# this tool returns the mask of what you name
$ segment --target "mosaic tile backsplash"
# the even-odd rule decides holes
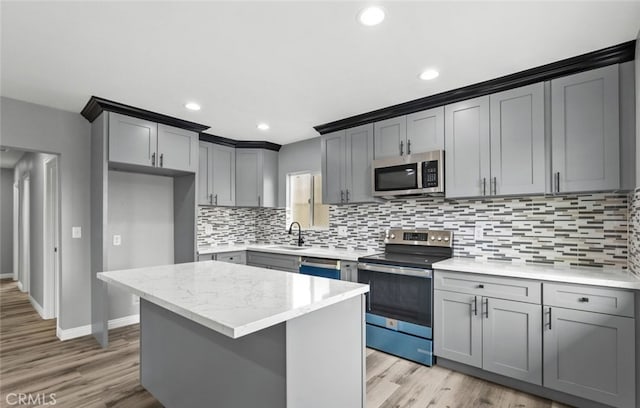
[[[599,193],[574,195],[456,200],[430,197],[389,201],[369,204],[330,206],[330,225],[328,230],[302,230],[306,245],[334,248],[381,251],[384,247],[382,234],[385,229],[392,227],[442,229],[453,231],[454,256],[469,257],[485,260],[498,260],[562,265],[599,266],[611,266],[623,269],[628,268],[629,208],[630,195]],[[250,243],[294,244],[296,237],[286,234],[286,209],[201,207],[198,222],[198,246]],[[476,225],[482,228],[484,237],[476,240],[473,235]],[[347,237],[338,237],[338,226],[347,226]],[[635,195],[636,210],[634,221],[638,222],[638,191]],[[213,226],[210,234],[204,230],[207,224]]]
[[[631,199],[629,221],[629,266],[632,271],[640,276],[640,187],[635,192],[631,194]]]

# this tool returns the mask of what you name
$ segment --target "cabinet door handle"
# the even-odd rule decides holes
[[[497,195],[497,177],[494,176],[493,179],[493,195]]]
[[[344,192],[342,189],[340,192],[340,202],[343,203],[344,201]]]
[[[152,153],[151,160],[151,165],[154,166],[155,166],[156,160],[156,153],[154,153],[156,152]]]
[[[483,189],[483,195],[486,195],[486,177],[482,179]]]
[[[474,296],[474,302],[473,311],[475,316],[477,316],[478,312],[477,307],[477,296]]]
[[[403,141],[400,141],[400,154],[402,157],[403,153]]]
[[[548,325],[550,331],[552,328],[552,309],[550,306],[548,311],[549,317],[549,323]]]
[[[215,205],[218,205],[218,196],[216,193],[214,196]]]
[[[262,196],[258,195],[258,207],[261,207],[261,197]]]
[[[411,153],[411,142],[408,138],[407,143],[407,155],[410,155]]]
[[[488,320],[489,316],[489,305],[488,298],[485,298],[486,313],[486,317]]]
[[[163,167],[163,154],[164,153],[160,154],[160,159],[159,164],[160,162],[160,167]]]
[[[213,194],[209,194],[209,201],[210,205],[213,205]]]
[[[556,192],[559,193],[560,191],[560,172],[556,172]]]
[[[349,200],[349,191],[347,188],[346,193],[346,201],[348,204]]]

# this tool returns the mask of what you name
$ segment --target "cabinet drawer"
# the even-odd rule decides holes
[[[616,315],[630,317],[634,317],[634,293],[629,291],[581,285],[560,284],[552,283],[543,283],[543,297],[545,305]]]
[[[246,253],[243,251],[238,251],[234,252],[220,253],[216,255],[216,260],[218,261],[231,263],[242,264],[246,264]]]
[[[435,280],[434,284],[436,289],[489,297],[533,303],[541,303],[541,282],[523,279],[505,278],[476,274],[456,272],[440,271],[436,270],[434,276]]]
[[[247,254],[247,264],[250,265],[292,272],[298,272],[299,270],[300,258],[296,256],[265,253],[248,251]]]
[[[199,254],[198,257],[198,261],[209,261],[214,259],[212,254]]]

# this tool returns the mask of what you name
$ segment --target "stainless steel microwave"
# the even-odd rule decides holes
[[[374,196],[390,198],[398,196],[411,195],[440,195],[444,193],[444,150],[434,151],[397,157],[374,160],[373,165],[372,183]]]

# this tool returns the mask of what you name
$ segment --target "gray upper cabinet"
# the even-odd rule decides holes
[[[635,408],[635,348],[634,319],[630,318],[563,308],[550,307],[545,309],[544,352],[544,386],[553,389],[615,407]]]
[[[278,185],[277,180],[278,174],[277,152],[261,149],[236,149],[236,155],[235,159],[236,171],[235,184],[236,188],[235,195],[237,206],[252,207],[275,207],[277,204],[277,191]]]
[[[168,126],[115,113],[109,112],[109,161],[124,164],[195,173],[198,169],[198,137],[197,133],[174,127]]]
[[[490,104],[489,95],[448,105],[445,108],[445,146],[446,152],[445,169],[445,191],[447,197],[464,197],[485,195],[489,192],[490,172],[490,131],[489,114]]]
[[[407,116],[402,116],[381,121],[374,124],[374,158],[377,159],[400,156],[407,153]]]
[[[114,162],[146,166],[155,166],[156,161],[157,143],[157,123],[127,116],[115,113],[109,112],[109,161]]]
[[[199,149],[198,192],[198,204],[205,205],[235,206],[235,194],[236,154],[234,148],[200,141]]]
[[[161,124],[158,124],[157,141],[157,150],[158,158],[157,165],[162,168],[192,172],[196,172],[198,165],[198,137],[197,133]]]
[[[553,191],[562,193],[567,192],[613,190],[620,188],[620,177],[619,146],[620,142],[619,123],[619,65],[609,66],[551,80],[552,161]]]
[[[321,136],[321,158],[323,189],[323,204],[337,204],[367,202],[373,201],[371,181],[372,177],[372,164],[374,152],[373,125],[370,124],[328,134]]]
[[[482,367],[482,332],[481,297],[467,294],[446,291],[434,290],[434,351],[436,356],[448,359],[476,367]]]
[[[491,195],[533,194],[545,192],[545,144],[544,121],[544,83],[539,83],[490,95],[491,127],[490,143],[491,147],[490,168],[491,182],[489,188]]]
[[[538,385],[542,385],[542,338],[541,305],[485,297],[482,301],[483,305],[483,324],[482,328],[483,348],[483,369],[492,372]]]
[[[444,107],[437,107],[435,108],[410,114],[406,116],[407,128],[407,154],[427,152],[437,150],[443,150],[445,146],[444,113]]]
[[[346,156],[345,152],[346,148],[346,132],[343,130],[323,135],[321,139],[321,166],[323,190],[323,204],[339,204],[344,202],[345,168]]]
[[[444,106],[431,109],[374,123],[374,158],[378,159],[412,154],[444,149]]]

